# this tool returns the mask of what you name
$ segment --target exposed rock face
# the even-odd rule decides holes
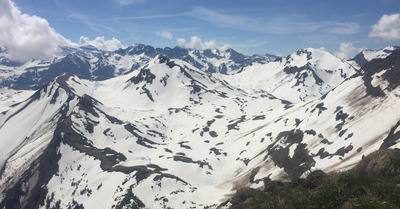
[[[28,99],[10,106],[0,114],[0,208],[113,208],[216,207],[227,200],[225,195],[236,189],[246,186],[263,188],[268,179],[283,179],[300,177],[315,169],[328,171],[349,169],[366,155],[378,149],[399,148],[400,132],[400,113],[397,108],[400,101],[399,72],[400,51],[395,51],[382,59],[374,59],[357,70],[345,63],[339,68],[324,68],[321,60],[341,63],[325,52],[309,49],[303,50],[271,63],[260,63],[258,67],[244,69],[241,73],[229,76],[208,73],[191,63],[163,55],[154,55],[155,49],[144,45],[114,52],[120,55],[133,56],[139,53],[155,57],[126,75],[102,81],[84,79],[72,74],[62,74],[40,88]],[[328,88],[309,99],[288,101],[280,90],[288,79],[292,88],[299,88],[303,93],[311,89]],[[219,59],[224,56],[213,51],[198,52],[177,48],[164,50],[169,53],[186,55],[192,53],[208,58]],[[275,91],[260,88],[251,82],[273,77],[281,81]],[[80,62],[80,57],[71,57],[64,64],[79,65],[82,75],[92,78],[94,72],[85,70],[91,62]],[[237,62],[247,62],[247,58],[228,50]],[[246,74],[248,85],[236,85],[244,80]],[[260,69],[272,65],[278,67],[271,73],[270,68]],[[327,75],[337,78],[331,81]],[[249,73],[252,68],[257,74]]]

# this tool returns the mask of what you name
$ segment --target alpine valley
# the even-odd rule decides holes
[[[366,155],[379,149],[400,148],[400,48],[390,47],[375,51],[365,50],[349,60],[343,60],[322,49],[305,48],[285,57],[269,55],[244,55],[232,49],[220,50],[196,50],[180,48],[157,48],[141,44],[114,51],[102,51],[91,46],[76,48],[62,48],[63,53],[50,60],[31,60],[27,62],[17,62],[7,58],[7,49],[0,49],[0,208],[116,208],[229,208],[231,195],[242,187],[263,188],[266,181],[278,179],[285,180],[306,176],[311,171],[319,169],[327,172],[349,170]]]

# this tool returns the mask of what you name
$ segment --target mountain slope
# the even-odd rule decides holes
[[[276,58],[274,55],[259,55],[247,56],[237,52],[232,49],[221,50],[200,50],[186,49],[178,47],[172,48],[155,48],[148,45],[138,44],[126,48],[113,51],[103,51],[91,46],[83,46],[78,48],[62,47],[63,53],[50,60],[32,60],[24,63],[14,62],[6,58],[6,52],[0,53],[0,87],[8,87],[20,90],[23,89],[38,89],[64,73],[68,73],[73,74],[85,79],[96,80],[104,80],[129,73],[139,68],[159,54],[188,62],[197,68],[206,72],[213,73],[231,74],[254,63],[266,63]]]
[[[321,169],[330,171],[350,168],[366,154],[381,148],[398,147],[398,130],[400,115],[396,109],[396,104],[399,100],[398,79],[391,78],[398,74],[400,67],[399,63],[400,51],[397,51],[383,60],[375,60],[364,66],[361,75],[356,75],[348,79],[340,85],[319,99],[290,108],[289,114],[283,114],[279,119],[264,126],[254,134],[260,137],[269,134],[273,141],[266,150],[257,154],[264,156],[260,164],[265,173],[256,175],[255,178],[267,175],[269,171],[264,164],[264,159],[269,159],[279,166],[283,168],[289,177],[299,176],[309,169]]]
[[[386,57],[391,54],[394,50],[398,49],[400,47],[395,46],[391,46],[378,50],[365,50],[359,53],[353,58],[347,61],[356,68],[359,68],[363,66],[365,64],[369,62],[374,59],[381,59]]]
[[[217,74],[209,74],[187,62],[158,55],[138,69],[125,75],[102,81],[89,81],[70,74],[64,74],[40,89],[27,100],[12,107],[0,115],[0,174],[1,196],[0,207],[13,208],[122,208],[207,207],[214,208],[223,203],[229,203],[229,194],[244,186],[262,188],[269,179],[285,179],[305,176],[311,170],[333,171],[351,168],[365,155],[381,148],[398,148],[400,119],[397,108],[400,98],[399,78],[400,62],[400,49],[383,59],[374,59],[352,75],[353,69],[342,62],[324,63],[320,60],[332,60],[331,55],[320,51],[307,49],[275,63],[287,76],[283,78],[277,69],[272,75],[280,75],[282,79],[293,79],[300,73],[311,73],[310,80],[300,85],[318,82],[313,73],[325,82],[311,87],[327,86],[331,88],[322,96],[305,102],[291,103],[272,94],[266,89],[250,87],[236,83],[237,77],[231,79]],[[324,69],[339,64],[344,65],[328,75]],[[301,69],[293,74],[284,72],[285,68]]]
[[[176,206],[182,204],[190,206],[205,204],[217,204],[226,191],[215,188],[215,183],[226,171],[217,169],[220,165],[220,159],[228,156],[219,146],[224,144],[225,137],[218,138],[218,135],[228,137],[237,131],[239,122],[257,117],[258,108],[246,110],[245,106],[258,106],[270,100],[270,109],[285,106],[281,101],[265,94],[259,98],[247,98],[245,93],[179,60],[171,60],[163,56],[158,56],[139,70],[128,75],[103,82],[89,82],[70,75],[61,76],[23,103],[6,113],[1,130],[7,132],[9,140],[2,140],[3,143],[15,142],[14,146],[1,144],[9,149],[1,151],[8,154],[1,157],[4,166],[2,172],[5,188],[3,205],[16,205],[21,200],[20,208],[31,207],[24,202],[34,203],[32,194],[39,192],[48,206],[60,205],[64,207],[73,206],[75,201],[88,207],[96,207],[96,199],[105,200],[110,208],[112,204],[123,205],[130,199],[140,205],[155,204],[154,207],[171,204]],[[46,116],[30,116],[31,120],[18,124],[29,112],[37,110],[37,106],[45,107]],[[42,161],[50,155],[45,153],[51,153],[56,164],[51,169]],[[12,159],[24,156],[33,156],[21,166]],[[45,169],[50,169],[47,175],[36,182],[34,173],[43,173]],[[34,143],[41,143],[43,147],[25,153],[20,150],[30,150]],[[115,180],[109,183],[98,183],[110,178]],[[19,132],[18,129],[35,130],[34,132]],[[220,195],[207,196],[210,191],[214,191]],[[222,126],[211,126],[218,120]],[[25,185],[23,192],[18,190],[21,185]],[[184,124],[193,124],[193,128],[189,128]],[[200,179],[193,179],[192,175],[197,175]],[[32,170],[24,174],[23,170]],[[92,196],[91,200],[87,200],[87,196]],[[91,178],[99,181],[90,182]],[[69,196],[73,199],[61,198]],[[77,185],[71,188],[67,185]],[[46,191],[40,190],[44,186]],[[149,191],[144,193],[138,191]]]
[[[262,90],[269,92],[279,98],[287,100],[293,103],[297,103],[307,101],[318,98],[326,93],[357,72],[355,68],[330,53],[320,49],[307,48],[299,51],[279,60],[263,64],[256,64],[245,69],[243,72],[226,79],[232,79],[236,86],[249,90],[259,91]]]

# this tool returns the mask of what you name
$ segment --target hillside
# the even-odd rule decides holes
[[[328,173],[319,170],[311,171],[305,179],[297,178],[288,182],[284,182],[277,180],[267,182],[263,191],[249,188],[240,189],[232,198],[232,204],[231,209],[250,208],[257,208],[261,209],[272,208],[364,208],[400,208],[400,149],[393,150],[379,150],[369,155],[358,163],[354,168],[348,171]]]
[[[129,60],[135,63],[122,67],[121,74],[111,74],[101,79],[93,72],[109,72],[101,68],[93,68],[92,62],[82,58],[86,54],[94,54],[93,49],[80,49],[70,54],[51,64],[49,68],[40,70],[50,81],[34,79],[24,85],[13,82],[23,78],[17,76],[4,77],[3,83],[10,82],[1,100],[0,131],[0,208],[164,208],[168,207],[215,208],[228,201],[234,192],[242,187],[265,188],[270,180],[288,180],[307,176],[313,169],[328,172],[351,169],[365,156],[377,150],[399,148],[399,138],[400,112],[396,110],[400,101],[399,75],[400,65],[400,50],[395,50],[382,59],[372,59],[359,69],[325,51],[316,49],[304,49],[280,59],[248,62],[242,69],[230,66],[227,74],[211,72],[189,60],[154,53],[156,48],[136,46],[100,56],[121,56],[120,60]],[[232,64],[232,55],[227,62],[222,54],[218,61]],[[69,66],[67,72],[53,66],[65,66]],[[29,72],[21,68],[20,75]],[[82,76],[76,76],[73,72],[80,72]],[[25,90],[16,91],[22,85]],[[201,56],[208,56],[205,50]]]

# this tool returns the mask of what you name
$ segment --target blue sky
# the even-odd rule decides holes
[[[247,0],[186,0],[182,1],[172,0],[98,0],[94,1],[84,0],[13,0],[14,5],[21,14],[43,18],[56,33],[75,43],[84,40],[88,43],[100,36],[105,40],[116,39],[124,46],[140,43],[152,45],[156,47],[174,46],[199,47],[207,48],[229,46],[240,52],[247,54],[257,53],[262,54],[266,53],[286,55],[294,52],[299,49],[309,47],[318,48],[323,47],[333,53],[339,53],[341,44],[344,50],[359,50],[360,48],[379,49],[389,45],[400,45],[400,17],[395,16],[400,13],[400,0],[338,0],[334,1],[318,0]],[[385,14],[388,20],[380,25],[378,23]],[[372,32],[373,24],[378,31]],[[87,39],[81,39],[82,35]]]

